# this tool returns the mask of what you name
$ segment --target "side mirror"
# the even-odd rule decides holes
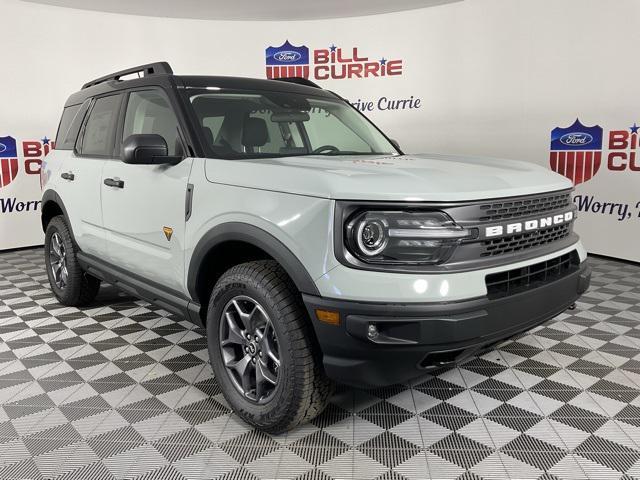
[[[402,149],[401,149],[399,144],[397,140],[393,139],[389,139],[391,144],[399,151],[402,152]]]
[[[175,165],[181,161],[183,157],[175,156],[169,156],[167,144],[165,140],[161,135],[155,134],[132,134],[123,142],[123,162],[130,164],[149,165],[166,164]]]

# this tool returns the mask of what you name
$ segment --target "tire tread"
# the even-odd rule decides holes
[[[84,306],[89,304],[94,300],[98,293],[100,286],[100,280],[84,272],[81,267],[77,259],[77,254],[80,250],[72,235],[65,219],[61,214],[51,219],[47,227],[47,239],[52,234],[53,230],[57,231],[62,237],[67,251],[67,268],[68,276],[67,285],[64,292],[59,292],[50,280],[53,293],[62,304],[69,306]]]
[[[333,391],[333,383],[324,375],[320,352],[313,340],[314,333],[300,295],[291,279],[278,263],[272,260],[260,260],[237,265],[225,272],[214,288],[209,306],[209,319],[214,307],[214,300],[220,292],[239,282],[248,282],[259,285],[268,291],[276,309],[281,315],[279,320],[287,332],[295,364],[292,369],[293,381],[285,383],[290,391],[284,391],[284,397],[291,400],[284,410],[269,418],[259,418],[246,411],[236,412],[251,423],[270,433],[279,433],[311,420],[323,411]]]

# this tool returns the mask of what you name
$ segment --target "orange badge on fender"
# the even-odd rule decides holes
[[[172,228],[168,227],[164,226],[166,227],[163,227],[163,231],[168,241],[170,241],[172,236],[173,230]]]

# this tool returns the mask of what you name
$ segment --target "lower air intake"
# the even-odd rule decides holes
[[[524,267],[488,275],[485,280],[488,294],[488,297],[492,299],[504,297],[539,287],[564,277],[578,270],[580,261],[577,252],[573,251],[564,255],[549,260]]]

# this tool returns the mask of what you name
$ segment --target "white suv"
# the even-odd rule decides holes
[[[270,432],[281,432],[321,413],[332,391],[333,380],[359,386],[379,386],[411,380],[434,368],[461,361],[509,337],[544,322],[571,306],[588,286],[590,277],[585,251],[572,229],[575,216],[569,180],[541,167],[522,162],[440,155],[404,155],[399,147],[342,98],[304,79],[263,80],[242,78],[174,75],[166,62],[132,68],[89,82],[67,100],[60,123],[55,151],[46,157],[42,170],[45,251],[51,288],[63,305],[91,303],[102,279],[206,328],[212,367],[229,404],[247,421]]]

